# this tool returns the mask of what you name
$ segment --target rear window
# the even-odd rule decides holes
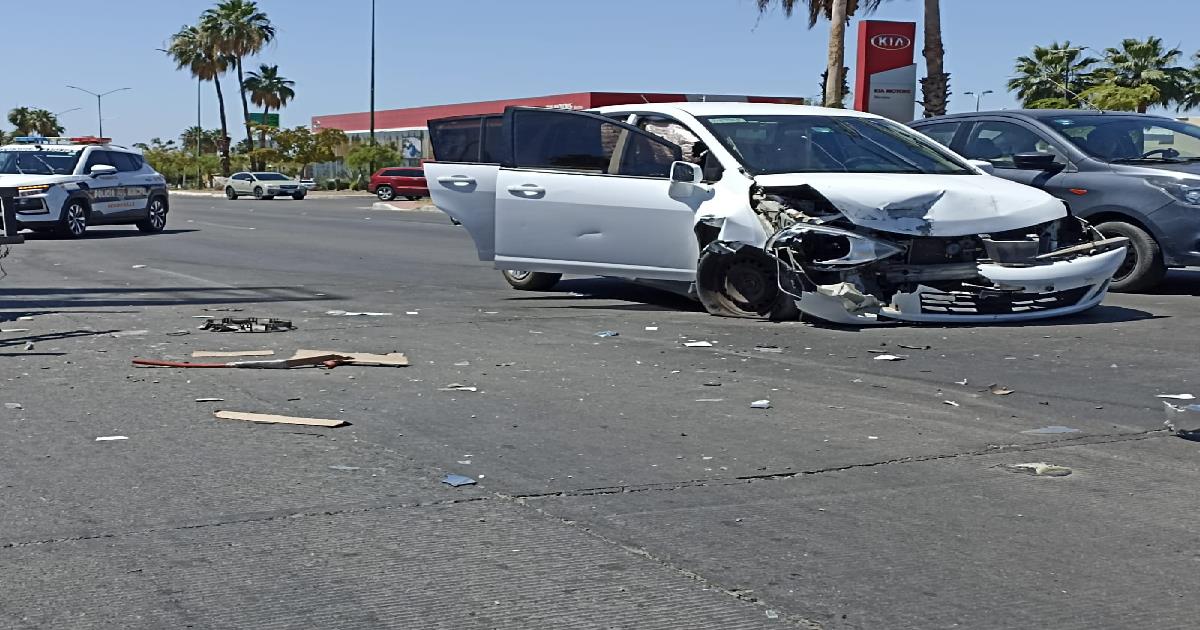
[[[417,178],[424,177],[423,171],[419,169],[403,169],[399,171],[399,176],[406,177],[410,177]]]
[[[488,115],[441,119],[429,121],[429,133],[435,159],[441,162],[457,162],[495,164],[500,162],[498,150],[500,127],[503,121],[499,115]]]
[[[121,172],[135,172],[140,170],[143,164],[141,156],[120,152],[109,152],[109,158],[113,165]]]

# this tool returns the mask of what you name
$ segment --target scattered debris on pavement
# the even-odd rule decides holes
[[[1032,475],[1037,476],[1060,477],[1069,476],[1073,471],[1068,467],[1050,464],[1045,462],[1031,462],[1029,463],[1024,463],[1005,465],[1004,469],[1012,472]]]
[[[447,474],[442,478],[441,482],[449,485],[453,487],[457,487],[476,484],[476,480],[470,477],[454,474]]]
[[[224,363],[197,363],[134,358],[131,362],[135,365],[150,367],[189,368],[227,368],[250,369],[289,369],[298,367],[319,366],[330,368],[345,364],[348,357],[337,354],[314,355],[298,358],[246,361],[236,361]]]
[[[236,318],[226,317],[219,320],[209,317],[199,329],[217,332],[238,332],[259,333],[280,332],[289,331],[295,329],[291,321],[272,318]]]
[[[477,392],[478,388],[475,386],[470,386],[458,383],[451,383],[439,389],[439,391],[454,391]]]
[[[223,398],[211,397],[201,397],[194,400],[199,403],[204,402],[223,402],[224,400]]]
[[[771,401],[766,399],[753,401],[750,405],[750,407],[756,409],[767,409],[771,408]]]
[[[964,379],[960,381],[955,381],[955,384],[959,385],[964,386],[968,385],[968,379]]]
[[[274,350],[257,350],[235,351],[215,351],[197,350],[192,352],[192,358],[222,358],[245,357],[270,356],[274,355]]]
[[[656,326],[645,326],[644,329],[646,331],[658,331],[660,327]]]
[[[992,384],[988,386],[989,391],[993,394],[1002,396],[1011,394],[1015,391],[1007,387],[996,384]]]
[[[375,317],[392,316],[394,313],[386,312],[354,312],[342,310],[330,310],[325,312],[326,315],[348,317]]]
[[[764,353],[781,353],[784,351],[782,349],[775,346],[756,346],[755,349],[756,351]]]
[[[219,410],[214,412],[215,417],[222,419],[250,421],[248,422],[275,424],[273,423],[328,427],[338,427],[346,424],[345,420],[286,416],[281,415]]]
[[[1200,441],[1200,404],[1195,404],[1183,406],[1177,406],[1163,400],[1166,417],[1163,424],[1176,435],[1183,438],[1195,441]]]
[[[682,344],[686,347],[711,347],[714,345],[707,341],[689,341]]]
[[[874,357],[874,360],[881,361],[899,361],[906,360],[908,357],[905,355],[879,354]]]
[[[942,403],[954,407],[958,407],[962,406],[958,402],[950,400],[943,400]]]
[[[1183,394],[1160,394],[1155,397],[1163,399],[1188,400],[1194,400],[1195,396],[1189,393],[1185,393]]]
[[[620,333],[616,331],[608,330],[605,330],[594,333],[594,336],[602,338],[616,337],[620,335]]]
[[[341,364],[359,366],[400,367],[409,366],[409,361],[405,354],[394,352],[382,354],[355,352],[347,352],[332,350],[316,350],[302,349],[296,351],[290,360],[304,360],[326,356],[338,356]]]
[[[917,345],[897,344],[898,347],[903,349],[920,350],[928,350],[932,348],[930,345]]]
[[[110,436],[104,436],[96,437],[94,441],[107,441],[128,440],[128,437],[123,435],[114,435]]]
[[[5,408],[13,410],[23,410],[23,405],[20,403],[10,402],[8,403],[4,403]]]
[[[147,266],[144,264],[137,264],[131,266],[131,269],[139,269],[144,268]]]
[[[24,350],[26,351],[30,351],[34,349],[35,347],[32,341],[27,341],[24,346]]]
[[[353,471],[360,470],[360,467],[355,466],[339,465],[331,465],[327,467],[333,470],[344,471]]]
[[[1057,425],[1053,425],[1040,428],[1021,431],[1024,434],[1055,434],[1081,432],[1081,430],[1065,426]]]
[[[132,336],[136,336],[147,335],[151,331],[147,330],[139,329],[141,330],[135,330],[121,331],[110,333],[110,336],[114,338],[119,338]]]

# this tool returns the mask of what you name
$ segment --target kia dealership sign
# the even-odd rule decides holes
[[[915,23],[866,20],[859,23],[854,108],[858,110],[870,112],[901,122],[908,122],[914,118],[916,75],[914,56]]]

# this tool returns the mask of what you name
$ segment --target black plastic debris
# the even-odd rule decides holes
[[[228,317],[219,319],[212,318],[208,319],[198,329],[218,332],[241,332],[264,333],[290,331],[295,329],[291,321],[271,318],[233,318]]]

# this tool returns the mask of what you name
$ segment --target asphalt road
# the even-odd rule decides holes
[[[468,237],[439,214],[376,211],[365,198],[256,201],[177,197],[164,234],[145,236],[126,228],[96,228],[81,242],[35,237],[11,250],[0,289],[0,446],[0,626],[18,628],[1117,628],[1194,628],[1200,612],[1200,530],[1195,519],[1200,445],[1166,433],[1158,393],[1196,393],[1199,272],[1176,272],[1156,295],[1111,295],[1100,308],[1070,319],[1009,326],[892,326],[862,330],[714,318],[681,298],[612,280],[574,278],[548,293],[517,293],[475,256]],[[407,353],[412,366],[250,371],[133,368],[132,357],[188,360],[193,350],[261,349],[285,356],[297,348]],[[197,331],[200,315],[276,317],[293,320],[297,331],[259,335]],[[217,420],[214,408],[343,419],[351,424],[334,429]],[[1044,461],[1073,470],[1063,478],[1012,473],[1006,465]],[[454,488],[438,482],[447,472],[473,476],[477,485]],[[329,316],[330,310],[387,312],[381,316]],[[908,356],[904,361],[875,361],[879,351]],[[684,348],[687,340],[710,340],[712,348]],[[441,391],[453,382],[479,391]],[[1071,432],[1029,433],[1057,425]]]

